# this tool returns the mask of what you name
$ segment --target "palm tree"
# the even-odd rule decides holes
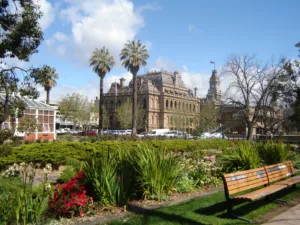
[[[108,71],[109,73],[111,69],[115,64],[113,56],[111,56],[108,50],[104,46],[101,50],[97,49],[97,48],[93,51],[92,56],[90,59],[90,66],[93,66],[93,70],[100,78],[100,94],[99,115],[99,132],[98,132],[102,137],[103,133],[103,81],[105,76]]]
[[[58,80],[59,76],[56,72],[55,68],[48,66],[46,66],[46,65],[42,67],[41,71],[43,74],[43,76],[41,84],[44,88],[47,94],[46,95],[46,103],[49,104],[50,100],[50,92],[53,87],[57,85],[56,80],[57,78]]]
[[[132,73],[133,77],[133,93],[132,100],[133,104],[132,109],[132,136],[135,137],[136,135],[136,122],[137,100],[137,84],[136,77],[139,70],[141,66],[145,66],[147,64],[146,60],[150,57],[149,56],[148,52],[145,46],[138,40],[139,41],[128,41],[124,46],[120,55],[120,58],[122,62],[122,65],[126,68]]]

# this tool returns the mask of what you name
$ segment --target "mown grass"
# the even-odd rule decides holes
[[[190,224],[201,225],[225,225],[246,224],[250,224],[237,219],[229,219],[226,215],[226,203],[224,193],[222,192],[215,194],[195,199],[185,203],[150,211],[142,215],[131,216],[117,221],[113,221],[108,224],[113,225],[153,225],[177,225],[182,224],[186,225]],[[268,201],[263,199],[252,203],[245,202],[235,206],[234,211],[236,215],[244,217],[253,220],[275,208],[278,204]],[[300,184],[295,188],[288,188],[276,194],[276,197],[286,200],[290,200],[294,198],[300,197]]]

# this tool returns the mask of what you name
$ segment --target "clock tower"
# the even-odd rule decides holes
[[[221,99],[221,95],[220,82],[219,78],[217,74],[217,71],[214,69],[210,78],[209,84],[210,84],[207,96],[207,100],[216,102],[217,105],[219,103]]]

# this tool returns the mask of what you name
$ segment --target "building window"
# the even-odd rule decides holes
[[[145,97],[143,100],[143,109],[146,109],[147,107],[147,102]]]
[[[5,122],[3,123],[2,124],[2,129],[10,129],[10,122]]]
[[[175,110],[177,107],[177,102],[175,100],[174,105]]]
[[[121,100],[119,99],[118,104],[119,108],[121,105]]]
[[[114,102],[115,101],[111,100],[111,109],[114,109]]]
[[[159,124],[159,118],[160,117],[156,116],[156,120],[158,122],[156,122],[158,126]]]
[[[169,101],[167,99],[166,101],[166,106],[167,110],[169,106]]]
[[[152,108],[155,108],[155,105],[153,97],[151,100],[152,100]]]
[[[192,107],[191,104],[189,105],[190,111],[192,111]]]
[[[156,107],[159,108],[158,98],[157,100],[156,98]]]
[[[50,130],[49,124],[43,124],[42,131],[45,132],[49,132]]]
[[[108,109],[108,100],[106,100],[105,105],[106,109]]]
[[[171,101],[170,106],[171,110],[173,107],[173,101]]]
[[[179,102],[179,110],[181,110],[181,102]]]
[[[193,105],[193,112],[196,112],[196,107],[197,106]]]
[[[152,116],[152,123],[154,126],[155,123],[154,116]]]

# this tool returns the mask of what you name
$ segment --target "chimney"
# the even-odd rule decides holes
[[[196,99],[197,97],[197,92],[198,88],[196,86],[194,89],[194,95]]]
[[[125,85],[125,80],[126,79],[122,78],[120,80],[120,86],[122,89]]]
[[[174,85],[177,86],[178,86],[179,74],[176,70],[174,73]]]

